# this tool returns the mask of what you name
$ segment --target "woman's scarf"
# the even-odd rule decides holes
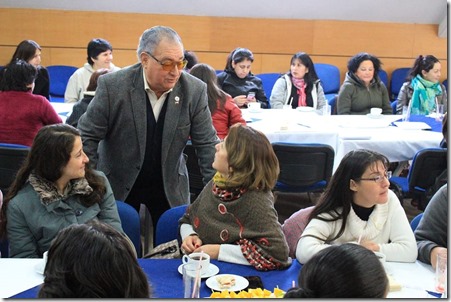
[[[431,113],[436,106],[436,96],[442,94],[442,90],[439,83],[434,83],[425,79],[419,74],[411,80],[411,85],[413,89],[413,93],[410,106],[411,108],[410,113],[416,115],[427,115]]]
[[[213,178],[213,184],[212,191],[214,195],[223,201],[230,201],[235,200],[241,197],[242,194],[246,192],[246,189],[240,188],[236,188],[232,189],[226,188],[226,179],[223,175],[218,172],[217,171]]]
[[[305,79],[300,79],[293,77],[292,78],[292,82],[294,86],[298,89],[297,92],[299,96],[298,101],[298,107],[305,106],[307,106],[306,97],[306,91],[305,93],[306,88],[306,84],[304,80]]]

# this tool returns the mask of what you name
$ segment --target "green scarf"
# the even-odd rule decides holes
[[[410,113],[416,115],[427,115],[433,112],[436,106],[436,96],[442,94],[442,90],[439,83],[434,83],[423,78],[419,74],[414,78],[412,79],[411,84],[413,88],[413,93],[411,101],[411,108]]]

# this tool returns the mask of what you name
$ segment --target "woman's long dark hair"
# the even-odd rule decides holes
[[[218,108],[217,103],[219,100],[219,109],[223,111],[227,98],[227,94],[223,90],[218,87],[217,80],[216,71],[208,64],[201,63],[191,67],[190,74],[196,77],[201,80],[207,84],[207,88],[208,104],[211,114],[213,114]]]
[[[384,267],[373,252],[359,245],[350,243],[339,245],[333,245],[322,250],[313,256],[302,268],[299,274],[298,282],[299,287],[291,289],[285,294],[284,298],[382,298],[386,297],[389,287],[388,279]]]
[[[413,78],[415,78],[418,74],[423,77],[422,73],[423,69],[425,72],[429,72],[434,66],[434,64],[440,62],[436,57],[432,55],[428,55],[424,56],[423,55],[419,55],[415,60],[413,67],[409,70],[408,75],[406,80],[410,82]]]
[[[63,169],[67,164],[70,159],[76,137],[80,137],[79,131],[75,128],[66,124],[55,124],[45,126],[39,130],[34,140],[29,153],[22,166],[19,170],[5,197],[0,213],[0,237],[6,236],[6,213],[7,207],[11,199],[15,197],[24,186],[28,180],[29,176],[32,172],[41,177],[51,182],[56,182],[62,175]],[[85,177],[89,184],[93,190],[92,194],[80,196],[80,201],[86,206],[90,206],[101,201],[106,191],[106,188],[102,178],[97,175],[86,164],[85,173]]]
[[[149,298],[151,290],[146,276],[139,265],[135,256],[134,251],[127,239],[113,228],[107,224],[96,221],[91,221],[86,224],[74,224],[60,231],[52,242],[48,252],[48,260],[44,272],[45,280],[38,294],[38,298]]]
[[[346,154],[341,161],[336,171],[332,177],[325,191],[320,197],[317,204],[314,208],[309,217],[309,221],[315,218],[324,221],[336,221],[342,219],[342,224],[339,231],[335,237],[330,239],[324,238],[317,238],[321,240],[334,241],[344,233],[347,219],[351,209],[351,203],[353,199],[354,192],[350,188],[350,181],[359,179],[369,166],[375,166],[378,162],[382,162],[386,169],[389,165],[389,160],[383,155],[373,151],[362,149],[354,150]],[[325,213],[330,214],[330,218],[319,217]]]

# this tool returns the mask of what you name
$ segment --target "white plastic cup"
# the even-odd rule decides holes
[[[329,104],[325,104],[322,109],[322,114],[323,116],[327,116],[331,115],[331,106]]]
[[[182,270],[183,276],[184,298],[200,298],[200,291],[201,277],[199,273],[197,271],[198,267],[198,263],[190,262],[192,263],[187,263],[183,265]]]
[[[436,121],[441,121],[443,120],[444,112],[444,104],[437,104],[436,113]]]
[[[182,262],[185,264],[190,263],[194,263],[195,265],[199,265],[199,261],[201,256],[202,256],[201,266],[202,266],[201,274],[204,274],[208,272],[210,264],[210,256],[206,253],[195,252],[188,255],[184,255],[182,258]]]
[[[402,108],[402,121],[404,122],[408,122],[410,120],[410,116],[409,107],[406,105],[405,104]]]

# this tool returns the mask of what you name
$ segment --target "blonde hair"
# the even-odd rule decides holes
[[[230,188],[234,188],[238,187],[253,190],[269,191],[275,186],[279,173],[279,163],[271,145],[266,136],[261,132],[241,124],[235,124],[230,129],[225,141],[225,147],[228,154],[228,160],[230,172],[225,185]]]

